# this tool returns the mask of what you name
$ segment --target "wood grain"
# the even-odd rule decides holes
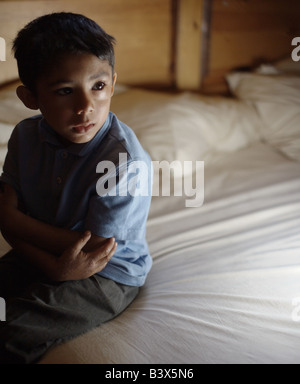
[[[56,0],[40,1],[34,1],[0,1],[0,36],[5,39],[7,46],[7,61],[0,64],[0,82],[8,81],[17,77],[16,64],[10,53],[12,42],[18,30],[35,17],[51,12],[60,11],[67,11],[82,13],[98,22],[106,31],[115,37],[117,41],[116,50],[116,69],[118,73],[118,81],[131,85],[145,84],[170,86],[172,81],[171,68],[172,28],[171,0],[108,0],[68,0],[60,1]]]

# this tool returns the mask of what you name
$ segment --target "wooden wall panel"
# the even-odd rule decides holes
[[[105,30],[117,39],[116,52],[116,69],[118,73],[118,81],[132,85],[148,85],[171,86],[173,79],[171,71],[172,45],[172,0],[80,0],[62,0],[0,1],[0,37],[4,38],[7,45],[7,62],[0,62],[0,83],[14,79],[17,75],[16,64],[10,53],[12,41],[18,30],[31,20],[40,15],[51,12],[60,11],[68,11],[82,13],[98,22]]]
[[[261,61],[273,61],[291,53],[291,42],[293,37],[300,36],[300,0],[87,0],[30,0],[6,1],[0,0],[0,37],[5,39],[7,47],[7,62],[0,62],[0,83],[17,77],[16,64],[10,53],[11,43],[18,30],[35,17],[52,11],[69,11],[83,13],[95,20],[117,39],[116,54],[116,67],[119,82],[131,85],[139,85],[167,87],[176,85],[180,89],[189,89],[215,93],[226,91],[224,75],[234,68],[241,66],[250,66]]]
[[[117,40],[116,51],[116,70],[118,73],[118,81],[128,84],[133,85],[143,84],[148,85],[170,85],[172,81],[172,77],[170,71],[171,63],[172,35],[171,37],[172,25],[172,0],[166,0],[88,0],[84,2],[81,0],[65,0],[68,9],[83,13],[97,22],[109,33],[113,35]]]
[[[176,74],[176,84],[179,89],[188,89],[192,90],[199,89],[201,85],[202,62],[201,59],[202,50],[203,14],[203,0],[180,0],[178,6],[177,29],[177,39]]]
[[[12,42],[18,30],[24,26],[28,22],[34,18],[46,13],[54,10],[57,2],[53,0],[43,1],[31,1],[0,1],[0,37],[4,38],[6,43],[6,62],[0,62],[0,83],[12,81],[17,78],[17,65],[11,53]]]
[[[208,75],[204,80],[204,90],[214,92],[218,92],[225,88],[224,75],[230,70],[237,67],[254,65],[261,62],[272,61],[280,59],[291,54],[291,42],[293,37],[300,36],[300,0],[213,0],[211,27],[211,39],[210,48],[209,71]]]

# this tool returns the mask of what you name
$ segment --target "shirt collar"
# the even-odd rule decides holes
[[[110,112],[104,124],[99,130],[92,140],[84,144],[78,144],[72,143],[67,147],[63,146],[59,139],[58,135],[47,122],[43,116],[39,123],[39,128],[42,140],[43,141],[60,148],[63,149],[69,153],[82,157],[86,155],[99,145],[106,134],[110,126],[111,120],[111,112]]]

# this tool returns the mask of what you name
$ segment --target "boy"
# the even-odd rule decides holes
[[[42,111],[40,115],[25,120],[18,124],[12,134],[1,178],[2,192],[0,196],[0,227],[3,235],[12,247],[12,251],[0,259],[0,296],[6,300],[6,322],[0,322],[0,363],[35,363],[52,346],[89,330],[117,316],[135,299],[152,265],[145,237],[146,222],[152,194],[132,194],[133,176],[125,172],[135,161],[146,163],[150,174],[150,159],[131,130],[109,111],[115,84],[113,38],[107,34],[93,21],[81,15],[63,12],[43,16],[31,22],[19,32],[13,47],[22,84],[17,90],[17,95],[28,108]],[[96,186],[101,178],[109,184],[111,178],[116,181],[116,188],[122,185],[122,193],[98,195]],[[116,175],[95,172],[99,164],[114,164]],[[151,188],[151,177],[144,177],[139,179]],[[131,188],[131,193],[124,193],[124,183]],[[120,163],[120,153],[128,161]]]

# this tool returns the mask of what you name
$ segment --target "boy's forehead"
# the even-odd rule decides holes
[[[71,54],[67,53],[63,55],[48,69],[46,77],[47,83],[56,83],[63,82],[72,81],[72,79],[78,75],[83,75],[90,80],[94,80],[100,77],[111,77],[113,74],[112,68],[107,60],[103,60],[94,55],[90,54]]]

